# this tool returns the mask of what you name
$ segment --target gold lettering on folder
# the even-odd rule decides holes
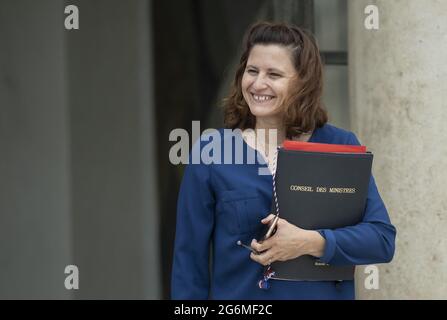
[[[290,185],[290,191],[303,192],[312,192],[323,193],[330,192],[328,193],[347,194],[352,194],[356,193],[356,188],[340,187],[325,187],[319,186],[315,187],[309,186],[294,185]]]
[[[355,193],[356,191],[356,189],[354,188],[329,188],[329,192],[332,193]]]
[[[290,190],[292,191],[309,192],[314,192],[313,188],[310,186],[291,185],[290,186]]]

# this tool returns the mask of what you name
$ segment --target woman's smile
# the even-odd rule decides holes
[[[259,104],[265,104],[271,101],[277,97],[270,95],[264,95],[251,93],[252,100],[255,102]]]

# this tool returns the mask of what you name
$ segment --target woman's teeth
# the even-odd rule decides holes
[[[270,96],[260,95],[256,95],[252,94],[253,99],[257,102],[264,102],[272,99],[275,97]]]

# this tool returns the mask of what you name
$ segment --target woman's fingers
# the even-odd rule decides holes
[[[271,254],[269,253],[265,253],[258,255],[251,253],[250,256],[251,259],[265,266],[269,265],[275,261],[275,260]]]
[[[272,214],[269,214],[269,215],[261,220],[261,223],[266,224],[270,223],[274,218],[276,216]]]
[[[260,242],[259,242],[255,239],[254,238],[250,244],[250,246],[256,250],[257,252],[261,252],[265,251],[269,249],[273,246],[273,242],[272,239],[268,239],[264,241]]]

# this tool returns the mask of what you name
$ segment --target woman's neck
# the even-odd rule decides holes
[[[256,120],[255,131],[258,138],[264,139],[266,145],[274,144],[276,143],[275,147],[277,146],[281,146],[286,138],[286,129],[281,120],[277,119],[271,119],[257,118]],[[305,133],[300,134],[299,136],[293,137],[290,139],[307,142],[312,137],[313,130]],[[269,136],[271,133],[272,137],[276,137],[276,141],[270,141]],[[264,129],[264,135],[262,138],[262,131],[258,132],[257,129]]]
[[[263,129],[265,135],[264,140],[267,145],[272,144],[276,144],[277,146],[281,146],[286,137],[285,128],[281,123],[281,121],[275,120],[256,119],[255,131],[257,136],[262,134],[262,131],[259,131],[259,129]],[[270,141],[269,136],[276,137],[276,141]]]

